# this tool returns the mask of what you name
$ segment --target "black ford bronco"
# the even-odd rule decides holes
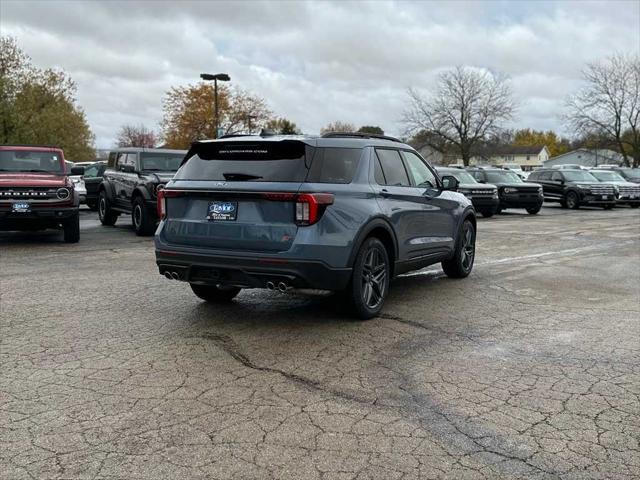
[[[130,148],[123,148],[110,152],[108,162],[98,194],[98,212],[101,223],[107,226],[113,226],[120,214],[131,214],[132,224],[137,235],[146,236],[154,233],[158,219],[157,214],[157,193],[173,176],[178,169],[187,151],[181,150]]]

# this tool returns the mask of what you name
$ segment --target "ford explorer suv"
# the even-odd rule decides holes
[[[616,171],[614,170],[601,170],[596,168],[589,171],[595,178],[601,182],[612,185],[616,188],[617,196],[616,204],[621,205],[628,205],[632,208],[638,208],[640,205],[640,184],[629,182]]]
[[[563,208],[577,209],[581,206],[598,206],[608,210],[615,206],[617,193],[614,185],[599,182],[592,174],[585,170],[579,169],[561,169],[552,168],[548,169],[539,169],[531,173],[528,180],[539,184],[543,187],[545,201],[554,202],[559,202]]]
[[[64,242],[75,243],[79,241],[80,234],[79,223],[79,199],[71,181],[68,177],[63,152],[60,148],[40,146],[22,146],[0,145],[0,230],[9,231],[34,231],[48,229],[62,229],[64,233]],[[81,175],[84,170],[80,167],[69,173]]]
[[[98,215],[103,226],[114,226],[120,214],[130,215],[132,224],[137,235],[144,236],[153,235],[158,221],[156,213],[157,209],[157,192],[171,179],[183,160],[186,150],[123,148],[110,152],[107,169],[102,173],[102,180],[98,189]]]
[[[265,132],[260,136],[241,136],[194,143],[175,176],[158,194],[160,224],[155,235],[156,260],[160,273],[168,278],[188,282],[196,296],[209,302],[229,301],[244,288],[264,288],[281,291],[304,289],[342,292],[358,317],[364,319],[376,316],[382,308],[392,277],[440,262],[448,277],[464,278],[471,272],[475,255],[476,219],[471,201],[455,191],[458,182],[451,176],[439,177],[433,168],[411,147],[393,138],[373,135],[332,133],[319,137],[270,135]]]
[[[437,167],[437,171],[440,176],[449,175],[454,177],[458,180],[459,184],[457,191],[467,197],[472,203],[477,212],[481,213],[483,217],[487,218],[493,216],[497,211],[499,204],[499,199],[496,185],[479,183],[470,173],[461,169],[455,168]]]
[[[525,209],[528,213],[533,215],[538,213],[541,209],[544,200],[542,187],[536,183],[525,182],[514,172],[507,169],[479,167],[472,167],[467,170],[478,182],[488,184],[495,185],[498,189],[499,204],[497,210],[498,214],[506,209],[516,208]]]
[[[623,177],[626,181],[638,184],[640,184],[640,168],[623,167],[619,166],[610,165],[608,166],[601,166],[595,167],[599,170],[607,169],[608,170],[612,170],[616,172]]]

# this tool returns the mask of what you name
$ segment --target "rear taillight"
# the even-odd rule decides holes
[[[311,194],[307,193],[297,195],[296,200],[295,217],[297,225],[311,225],[317,222],[321,217],[327,206],[333,204],[334,200],[334,196],[332,194],[324,193],[315,193]]]
[[[267,192],[260,195],[265,199],[275,201],[281,201],[286,202],[291,201],[295,202],[295,222],[299,225],[304,226],[311,225],[319,221],[327,206],[334,204],[334,195],[329,193],[302,193],[298,194],[285,192]]]
[[[173,190],[165,190],[164,188],[157,190],[157,212],[158,216],[161,220],[165,219],[167,210],[166,203],[166,198],[170,198],[182,196],[184,192]]]

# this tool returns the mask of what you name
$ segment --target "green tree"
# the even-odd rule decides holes
[[[366,133],[371,134],[384,135],[384,133],[383,129],[378,126],[361,126],[358,130],[359,133]]]
[[[265,128],[272,130],[277,134],[288,135],[292,135],[299,134],[302,132],[300,130],[294,122],[292,122],[285,118],[276,118],[270,120],[266,123]]]
[[[12,37],[0,37],[0,143],[39,144],[56,145],[63,149],[67,158],[71,160],[89,160],[95,158],[94,137],[88,125],[84,112],[76,103],[76,86],[66,73],[51,69],[42,70],[35,67],[28,56],[20,49]]]

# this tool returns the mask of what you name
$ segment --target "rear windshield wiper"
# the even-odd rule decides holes
[[[240,181],[245,180],[253,180],[262,179],[263,177],[261,176],[242,173],[225,172],[223,175],[226,181],[227,180],[231,180],[229,181],[238,180]]]

